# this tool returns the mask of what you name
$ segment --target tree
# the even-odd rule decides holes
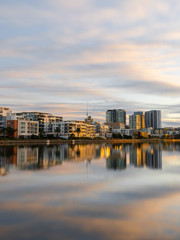
[[[58,126],[55,130],[56,133],[61,133],[61,130]]]
[[[79,127],[76,129],[77,134],[78,132],[78,138],[79,136],[79,132],[80,134],[81,130]]]
[[[112,138],[117,139],[122,139],[122,135],[119,133],[113,133],[112,136]]]
[[[74,133],[71,133],[69,137],[69,139],[73,139],[75,137]]]
[[[10,127],[8,127],[7,129],[6,127],[6,132],[8,137],[14,138],[14,134],[17,130],[18,129],[14,129]]]
[[[57,132],[56,137],[58,138],[59,133],[61,133],[61,130],[58,126],[55,130],[56,134]]]
[[[174,137],[174,139],[180,139],[180,134],[176,134]]]
[[[18,129],[14,129],[10,127],[6,128],[2,128],[0,131],[3,135],[5,137],[7,137],[14,138],[14,134],[17,130]]]

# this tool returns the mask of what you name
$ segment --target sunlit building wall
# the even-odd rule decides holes
[[[138,112],[134,112],[134,115],[139,115],[141,118],[141,129],[145,129],[145,113],[140,111]]]
[[[61,122],[64,119],[60,116],[53,116],[53,115],[49,113],[37,112],[23,112],[19,113],[14,113],[13,115],[22,117],[23,118],[27,120],[36,121],[40,122],[39,123],[39,131],[42,133],[51,133],[52,131],[52,124],[55,123]]]
[[[34,135],[38,136],[39,134],[39,122],[35,121],[31,121],[22,119],[18,119],[18,137],[22,136],[26,137],[30,137],[30,136]]]
[[[109,125],[105,125],[100,122],[96,122],[94,123],[96,131],[96,136],[101,137],[106,137],[106,133],[109,133],[110,129],[109,131],[110,128]]]
[[[53,123],[52,126],[52,133],[59,133],[59,135],[65,136],[70,137],[68,136],[83,137],[89,137],[93,138],[95,136],[96,132],[96,126],[93,124],[86,123],[83,121],[63,121],[65,122]],[[58,128],[58,132],[57,130]]]
[[[133,114],[134,115],[130,115],[129,118],[129,125],[130,129],[140,130],[141,128],[142,123],[141,120],[141,115],[137,115]]]

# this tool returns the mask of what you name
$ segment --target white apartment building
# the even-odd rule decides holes
[[[96,135],[97,137],[101,137],[105,138],[107,133],[109,133],[110,129],[109,125],[105,125],[101,123],[103,122],[95,122],[96,130]]]
[[[18,121],[18,137],[22,136],[26,137],[30,137],[30,136],[34,135],[38,136],[39,134],[39,122],[37,121],[33,121],[22,119],[19,118]]]
[[[69,136],[73,134],[76,137],[94,137],[95,135],[95,125],[91,124],[88,124],[82,121],[63,121],[63,122],[56,123],[58,122],[52,123],[52,132],[64,136]]]
[[[60,116],[53,116],[53,115],[49,113],[37,112],[22,112],[20,113],[16,113],[13,115],[19,116],[25,119],[33,121],[38,121],[39,123],[39,129],[41,133],[52,133],[53,124],[61,122],[64,119]]]

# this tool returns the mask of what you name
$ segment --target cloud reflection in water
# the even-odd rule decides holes
[[[180,235],[179,224],[180,177],[174,173],[173,168],[177,168],[178,162],[180,146],[175,144],[171,145],[134,145],[109,145],[49,146],[33,147],[31,152],[30,147],[15,148],[13,151],[18,155],[18,151],[23,156],[27,156],[23,161],[15,160],[14,154],[7,156],[7,149],[1,147],[1,157],[4,155],[11,165],[10,174],[5,177],[0,178],[1,183],[0,194],[0,224],[1,230],[0,235],[1,239],[96,239],[178,239]],[[164,167],[162,163],[164,157],[174,155],[176,154],[176,164],[170,163]],[[147,159],[155,160],[156,165],[147,165]],[[112,159],[112,169],[116,169],[116,171],[110,170],[109,165],[107,166]],[[126,169],[126,171],[118,171],[118,169]],[[158,171],[157,167],[160,162],[161,164]],[[135,156],[131,159],[131,152]],[[151,167],[155,166],[156,171]]]

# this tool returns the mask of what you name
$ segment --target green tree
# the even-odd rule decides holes
[[[81,131],[82,130],[78,127],[76,130],[77,134],[78,132],[78,138],[79,136],[79,135]]]
[[[61,132],[61,130],[58,126],[55,130],[55,131],[57,134],[56,133],[56,138],[58,138],[58,136]]]

